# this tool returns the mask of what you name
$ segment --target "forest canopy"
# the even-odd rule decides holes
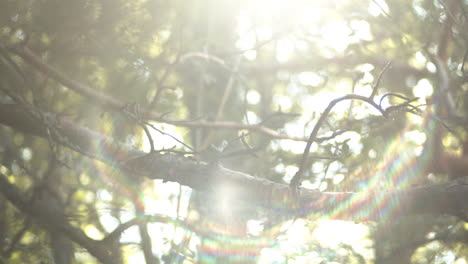
[[[239,1],[217,0],[177,1],[143,0],[40,0],[4,0],[0,2],[0,263],[304,263],[467,263],[468,161],[468,6],[465,0],[441,0]]]

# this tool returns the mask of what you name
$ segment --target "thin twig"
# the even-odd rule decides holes
[[[194,152],[196,151],[190,146],[186,144],[182,141],[178,139],[174,136],[161,130],[157,128],[152,124],[146,121],[143,121],[143,123],[147,125],[163,135],[168,136],[185,147]]]
[[[235,82],[235,77],[240,65],[241,61],[240,55],[230,75],[224,90],[223,95],[218,107],[214,120],[214,122],[216,122],[220,120],[226,104]],[[199,148],[201,149],[205,149],[210,143],[211,139],[213,135],[213,131],[210,130],[205,137],[203,141],[203,142]]]
[[[163,89],[164,91],[167,87],[164,86],[164,83],[167,78],[176,65],[179,63],[180,59],[180,55],[178,53],[173,63],[169,64],[165,69],[161,77],[156,79],[157,86],[158,86],[155,94],[149,105],[150,109],[154,109],[159,101],[159,100],[162,95]]]
[[[372,89],[372,92],[369,98],[369,99],[373,100],[373,99],[377,93],[378,88],[380,84],[381,80],[383,76],[391,67],[392,61],[389,61],[384,67],[380,74],[379,75]]]
[[[379,8],[387,17],[392,18],[384,9],[376,0],[372,0],[372,2],[374,2]]]
[[[310,135],[308,140],[300,162],[298,171],[291,180],[290,184],[295,190],[299,186],[307,164],[308,164],[309,154],[312,143],[316,141],[317,135],[319,130],[323,123],[326,119],[328,115],[336,104],[342,101],[349,100],[358,100],[363,101],[369,104],[379,111],[382,115],[386,115],[385,110],[383,109],[372,100],[370,98],[358,95],[353,94],[349,94],[339,98],[332,100],[327,107],[320,117],[312,131]]]
[[[56,69],[42,61],[43,60],[26,47],[20,46],[2,45],[6,48],[12,51],[19,56],[26,62],[30,64],[39,71],[72,90],[104,106],[116,109],[123,109],[127,104],[108,95],[70,78]],[[145,109],[141,109],[141,117],[148,120],[154,120],[159,122],[171,124],[177,126],[182,126],[192,128],[232,129],[243,130],[243,129],[277,139],[287,139],[295,141],[307,141],[307,138],[291,136],[280,133],[261,124],[246,124],[235,122],[211,122],[200,120],[202,121],[173,120],[164,118],[165,114]]]
[[[379,106],[382,107],[382,105],[384,98],[391,96],[397,97],[406,101],[414,101],[418,99],[419,98],[415,98],[411,99],[402,95],[395,93],[389,92],[391,93],[387,93],[383,95],[380,99]]]

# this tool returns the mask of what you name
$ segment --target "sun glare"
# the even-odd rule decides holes
[[[368,22],[357,19],[347,23],[323,3],[316,1],[259,1],[253,2],[249,9],[244,10],[238,18],[238,29],[239,39],[236,45],[242,50],[248,50],[271,40],[275,40],[276,59],[278,63],[287,63],[294,60],[297,52],[307,52],[307,44],[301,45],[305,40],[294,38],[294,28],[306,28],[308,40],[317,41],[321,47],[322,56],[334,57],[341,54],[349,45],[361,41],[371,41],[373,37],[370,31],[370,26]],[[326,108],[330,101],[345,93],[351,93],[352,79],[334,81],[334,85],[317,93],[308,95],[303,87],[317,87],[326,84],[326,80],[317,71],[305,71],[295,76],[285,76],[286,80],[291,79],[287,94],[274,94],[273,103],[283,111],[289,111],[296,102],[301,106],[302,115],[297,119],[285,125],[285,132],[290,135],[301,136],[307,136],[322,111]],[[301,245],[312,239],[319,241],[321,245],[332,248],[336,248],[341,244],[349,244],[359,252],[366,256],[372,257],[368,227],[364,225],[340,221],[319,221],[313,230],[303,222],[299,220],[288,230],[280,247],[280,252],[269,248],[263,251],[261,263],[282,262],[280,256],[290,255]],[[373,65],[367,64],[360,66],[357,70],[363,72],[363,76],[355,88],[355,93],[366,96],[370,95],[372,91],[371,83],[376,79],[371,73]],[[359,154],[363,147],[361,143],[359,134],[349,132],[335,139],[338,143],[347,140],[351,153]],[[280,140],[278,147],[283,150],[299,155],[303,152],[305,143],[288,140]],[[297,170],[297,166],[290,166],[278,165],[275,169],[283,175],[283,182],[289,182]],[[384,15],[388,8],[383,0],[376,3],[370,3],[368,8],[372,16]],[[375,110],[365,106],[356,106],[359,119],[376,114]],[[349,112],[349,102],[337,105],[333,110],[333,115],[344,116]],[[305,181],[302,187],[327,189],[327,183]],[[332,182],[336,184],[343,180],[344,176],[337,167],[334,172],[337,176],[331,175]],[[254,93],[249,92],[247,99],[250,104],[256,104],[260,98]],[[254,53],[243,53],[247,60],[253,60],[258,55]],[[311,152],[318,150],[318,145],[314,143]],[[423,94],[422,89],[416,89],[415,93]],[[294,99],[295,94],[300,94],[300,98]],[[387,105],[388,100],[384,100],[382,104]],[[309,257],[304,263],[310,263]],[[306,53],[305,56],[314,56]],[[424,92],[428,90],[426,85]],[[273,256],[274,260],[268,257]]]
[[[357,224],[352,222],[332,220],[318,220],[317,226],[313,232],[313,237],[321,244],[326,247],[333,248],[338,248],[342,244],[352,245],[355,250],[360,253],[368,259],[373,259],[372,242],[369,238],[369,226],[362,224]]]
[[[246,61],[256,60],[259,53],[258,47],[264,46],[274,51],[277,64],[293,62],[298,53],[313,58],[313,54],[309,54],[307,41],[317,42],[320,47],[320,56],[331,57],[342,54],[349,45],[362,41],[372,41],[369,22],[357,19],[347,23],[329,6],[319,1],[302,1],[256,0],[240,11],[237,20],[237,30],[238,38],[235,44],[242,53]],[[331,80],[333,85],[329,85],[327,80],[319,71],[311,70],[292,75],[287,72],[278,72],[278,78],[288,82],[284,93],[274,93],[272,99],[274,106],[284,112],[290,112],[297,103],[301,108],[301,116],[294,120],[285,124],[285,132],[289,135],[306,137],[321,114],[331,100],[351,91],[352,79]],[[340,221],[318,221],[311,225],[299,219],[293,223],[289,221],[282,226],[289,228],[285,235],[281,237],[279,249],[264,249],[259,263],[283,263],[285,256],[297,253],[306,243],[318,243],[322,246],[335,249],[344,244],[349,245],[364,256],[372,258],[368,227],[364,225]],[[157,182],[152,192],[158,195],[145,195],[143,200],[148,213],[183,217],[187,216],[191,192],[185,192],[182,196],[181,212],[173,211],[176,201],[170,198],[179,190],[177,185]],[[152,122],[156,129],[151,129],[150,133],[156,149],[165,149],[182,146],[179,142],[165,134],[169,134],[181,140],[183,136],[174,126]],[[354,88],[356,94],[367,96],[372,92],[371,84],[375,78],[371,72],[375,67],[370,64],[364,64],[355,69],[364,74]],[[305,181],[302,187],[314,189],[326,190],[329,184],[337,184],[345,178],[344,174],[339,172],[342,165],[336,163],[329,167],[331,182],[313,181]],[[272,143],[272,149],[281,149],[299,156],[303,151],[306,143],[288,140],[280,140]],[[221,196],[213,202],[224,217],[231,217],[230,212],[233,202],[229,196],[230,189],[220,191]],[[360,141],[360,135],[349,131],[336,138],[336,142],[348,141],[350,153],[359,153],[363,147]],[[288,183],[299,167],[292,165],[277,164],[275,171],[283,175],[283,181]],[[248,105],[257,106],[262,100],[260,93],[253,89],[246,92],[245,97]],[[261,234],[263,227],[260,221],[252,220],[247,223],[248,233],[254,236]],[[157,232],[168,238],[176,236],[173,229],[157,225],[150,225],[151,232]],[[376,3],[371,3],[368,8],[371,15],[376,16],[384,13],[386,5],[383,0]],[[414,89],[415,95],[424,96],[430,95],[432,91],[426,82],[420,82]],[[336,105],[331,114],[340,117],[347,115],[350,106],[349,102]],[[358,104],[355,108],[357,119],[364,118],[376,112]],[[248,110],[244,122],[257,123],[261,121],[256,112]],[[309,255],[305,258],[298,258],[295,263],[311,263],[310,259],[320,260],[320,256]],[[143,147],[147,152],[151,146],[147,134],[143,134]],[[305,38],[296,38],[294,29],[306,30]],[[128,229],[126,239],[135,240],[139,235]],[[324,167],[323,163],[315,162],[313,171],[322,171]],[[168,246],[158,240],[153,244],[162,247]],[[318,144],[313,143],[311,152],[318,151]],[[102,219],[115,226],[115,219]],[[141,255],[133,254],[131,259],[141,259]],[[421,56],[417,54],[416,60],[421,60]],[[323,86],[327,89],[314,89]],[[383,100],[384,106],[389,100]],[[407,134],[412,138],[417,135]]]

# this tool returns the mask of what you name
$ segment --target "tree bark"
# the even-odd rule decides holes
[[[149,155],[129,146],[61,117],[46,113],[39,114],[44,118],[48,119],[50,124],[55,124],[54,127],[48,127],[31,112],[36,110],[13,104],[0,104],[0,123],[10,126],[17,130],[42,136],[47,136],[47,130],[53,132],[52,137],[62,144],[91,158],[100,160],[110,165],[126,171],[133,177],[140,177],[145,176],[152,179],[162,179],[166,181],[173,181],[203,192],[208,192],[221,197],[228,188],[232,199],[246,202],[244,206],[261,206],[287,218],[306,217],[313,219],[321,218],[357,221],[380,221],[415,214],[429,214],[436,215],[445,214],[463,217],[468,210],[468,204],[464,202],[468,197],[468,178],[462,178],[443,184],[420,186],[404,190],[384,190],[377,188],[358,193],[348,192],[321,192],[313,190],[301,189],[299,197],[299,208],[295,209],[295,198],[288,185],[273,182],[219,166],[215,166],[181,155],[155,153]]]

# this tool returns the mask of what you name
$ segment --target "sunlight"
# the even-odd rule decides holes
[[[259,123],[260,121],[260,120],[256,113],[252,111],[247,111],[245,116],[244,121],[247,123]]]
[[[323,44],[332,48],[337,52],[341,52],[345,50],[345,48],[349,45],[350,41],[349,37],[352,32],[348,27],[345,22],[341,21],[331,21],[322,28],[320,32],[323,39]]]
[[[126,249],[129,247],[125,247],[125,250],[124,250],[126,258],[126,263],[145,263],[145,260],[143,252],[139,250],[134,249],[132,250]]]
[[[363,20],[354,20],[349,25],[338,17],[334,19],[329,18],[334,16],[329,14],[327,5],[312,1],[289,1],[291,2],[258,0],[253,2],[250,6],[241,12],[237,19],[237,30],[239,37],[235,45],[241,50],[246,50],[244,56],[249,60],[255,59],[257,53],[253,50],[256,46],[269,41],[275,38],[276,58],[278,62],[286,62],[293,58],[296,49],[301,46],[301,41],[297,39],[291,38],[294,32],[291,28],[306,28],[310,35],[309,38],[313,39],[320,38],[320,44],[324,48],[320,51],[329,56],[334,56],[334,52],[341,52],[345,50],[349,44],[364,40],[368,41],[372,40],[369,23]],[[382,12],[380,8],[375,9],[375,4],[370,4],[369,8],[373,14],[377,15]],[[387,6],[383,1],[382,6]]]
[[[320,248],[324,250],[328,249],[333,250],[337,250],[337,252],[347,246],[351,247],[355,252],[360,254],[367,259],[373,259],[374,255],[372,249],[373,243],[369,236],[369,227],[364,224],[358,224],[346,221],[328,220],[321,220],[311,223],[298,218],[296,221],[289,221],[283,224],[282,228],[286,233],[278,238],[278,248],[272,249],[266,249],[262,250],[261,259],[259,263],[276,263],[287,256],[293,256],[298,252],[306,245],[313,245],[318,243]],[[295,260],[290,263],[322,263],[324,256],[317,252],[311,249],[310,253],[298,258],[294,257],[289,260]]]
[[[235,44],[237,48],[244,51],[243,55],[249,62],[257,59],[257,46],[267,44],[273,40],[277,63],[286,63],[292,60],[300,48],[300,40],[294,38],[293,31],[289,28],[300,27],[307,28],[310,39],[320,38],[321,52],[330,57],[345,50],[350,44],[363,40],[372,41],[369,22],[354,19],[349,25],[338,17],[333,20],[328,17],[327,9],[314,2],[293,1],[293,3],[278,1],[257,0],[237,16],[237,29],[238,39]],[[293,105],[298,103],[304,110],[300,118],[285,124],[285,132],[290,135],[307,136],[320,115],[332,100],[351,91],[352,83],[350,79],[334,80],[333,86],[316,94],[304,95],[306,87],[317,87],[325,84],[327,80],[316,71],[303,71],[292,77],[288,72],[283,73],[285,81],[289,81],[286,94],[274,93],[272,99],[274,106],[286,112],[291,111]],[[263,249],[260,263],[270,263],[280,260],[286,255],[295,253],[303,244],[315,239],[326,247],[338,247],[342,243],[351,244],[361,253],[371,256],[373,254],[369,250],[368,229],[365,225],[335,221],[318,221],[312,231],[305,221],[299,219],[291,226],[291,222],[285,223],[283,227],[290,226],[285,237],[281,242],[281,250]],[[178,191],[176,185],[156,183],[154,189],[155,197],[144,196],[147,213],[175,216],[174,208],[174,201],[169,197]],[[375,68],[370,64],[363,64],[357,70],[365,73],[356,87],[356,93],[366,96],[372,92],[371,84],[375,78],[370,72]],[[179,143],[166,135],[151,129],[151,133],[156,149],[176,147],[182,147]],[[303,152],[306,143],[288,140],[280,140],[272,145],[272,149],[277,148],[299,155]],[[351,153],[359,153],[363,147],[360,141],[360,135],[354,132],[346,132],[334,140],[340,142],[347,140]],[[232,202],[229,189],[221,190],[217,205],[221,213],[228,217],[231,212]],[[274,169],[283,175],[283,182],[289,182],[297,170],[298,166],[279,164]],[[159,234],[163,237],[174,237],[173,229],[163,225],[151,224],[150,230]],[[257,89],[247,90],[245,97],[249,105],[258,105],[262,98]],[[339,172],[340,165],[332,163],[329,177],[335,185],[346,177]],[[159,129],[177,138],[183,138],[175,127],[167,124],[151,123]],[[331,114],[341,117],[349,112],[349,101],[336,105]],[[248,232],[253,235],[261,232],[262,226],[258,220],[252,220],[247,223]],[[303,187],[327,189],[327,182],[315,182],[305,181]],[[256,123],[261,121],[256,112],[247,111],[245,121]],[[183,196],[182,216],[186,216],[190,193]],[[364,106],[355,106],[356,110],[363,118],[369,115],[369,109]],[[143,148],[149,151],[149,140],[143,133]],[[322,171],[324,163],[315,163],[314,171]],[[311,150],[312,153],[318,150],[318,144],[313,142]],[[377,15],[380,11],[371,4],[369,8]],[[154,245],[167,248],[158,238]],[[136,236],[130,229],[126,235]],[[293,96],[301,95],[296,103]],[[133,255],[135,259],[142,258],[138,255]],[[318,165],[323,166],[318,170]]]
[[[87,225],[84,229],[85,233],[91,238],[97,240],[103,239],[104,238],[104,234],[98,230],[95,226],[91,225]]]
[[[300,83],[303,85],[317,86],[323,83],[324,82],[324,78],[318,74],[314,72],[301,72],[298,77]]]
[[[465,164],[468,129],[463,122],[468,107],[467,54],[462,32],[468,25],[462,6],[438,1],[339,0],[163,1],[52,1],[3,1],[0,40],[2,77],[0,123],[9,127],[0,128],[0,192],[5,194],[0,203],[0,230],[0,262],[50,263],[145,262],[168,263],[371,263],[395,255],[406,262],[466,263],[464,242],[443,240],[467,226],[454,206],[445,206],[462,182],[452,176],[468,175]],[[447,85],[457,102],[444,113],[446,101],[434,96],[442,92]],[[55,219],[54,224],[31,225],[44,219]],[[426,239],[408,248],[401,242]],[[62,15],[64,10],[73,10],[73,15]]]
[[[141,238],[139,234],[138,227],[138,226],[133,225],[135,226],[132,226],[123,232],[120,239],[120,242],[125,243],[139,243],[141,240]]]
[[[285,62],[289,60],[292,56],[294,54],[294,50],[295,48],[294,44],[291,40],[287,39],[282,39],[278,40],[276,48],[277,49],[277,53],[276,58],[278,62]]]
[[[285,228],[287,228],[286,235],[288,239],[281,242],[281,250],[286,253],[292,253],[298,247],[309,241],[311,239],[311,235],[308,225],[307,227],[307,222],[301,219],[297,219],[295,222],[289,221],[282,226]]]
[[[433,87],[429,80],[425,79],[421,79],[421,81],[420,79],[414,88],[413,87],[413,92],[414,96],[419,98],[421,103],[423,103],[427,100],[425,99],[429,97],[433,94]]]
[[[317,226],[313,232],[313,237],[325,247],[336,248],[343,244],[352,245],[353,248],[367,258],[371,258],[373,256],[373,252],[371,248],[373,243],[369,237],[369,227],[364,224],[360,224],[347,221],[329,220],[317,220]]]
[[[264,226],[263,227],[263,222],[260,220],[250,220],[248,221],[247,222],[247,233],[251,235],[256,236],[260,235],[263,230]]]
[[[334,19],[327,15],[327,10],[311,2],[296,1],[290,2],[258,0],[241,12],[237,18],[237,33],[239,37],[235,46],[244,51],[243,56],[251,62],[257,58],[256,47],[273,40],[277,62],[284,63],[294,60],[300,46],[300,40],[294,38],[293,32],[287,28],[292,25],[305,27],[310,35],[307,37],[313,40],[320,39],[321,51],[326,56],[332,57],[344,51],[349,45],[363,40],[372,41],[369,23],[363,20],[356,20],[346,23],[338,16]],[[319,72],[303,71],[292,77],[288,72],[283,73],[285,81],[289,81],[286,94],[275,93],[272,99],[274,106],[288,113],[297,102],[303,109],[301,117],[285,124],[285,132],[290,135],[307,136],[318,118],[332,100],[352,91],[352,82],[350,78],[333,80],[333,86],[314,94],[307,95],[304,87],[319,87],[327,82]],[[264,248],[261,263],[270,263],[266,255],[275,256],[276,261],[285,255],[292,254],[303,244],[315,238],[324,247],[337,248],[342,244],[350,244],[358,252],[372,258],[371,243],[368,238],[369,230],[367,225],[341,221],[318,221],[312,231],[303,220],[297,220],[288,230],[281,244],[281,252]],[[175,216],[171,209],[175,205],[168,197],[177,191],[175,186],[155,184],[156,197],[145,197],[144,201],[148,212]],[[375,78],[371,72],[375,66],[370,64],[363,64],[355,69],[364,74],[355,87],[355,94],[367,96],[372,92],[372,84]],[[333,139],[338,142],[347,141],[351,153],[358,155],[363,148],[360,135],[355,132],[347,132]],[[281,140],[272,145],[273,149],[278,148],[299,155],[303,152],[306,143],[288,140]],[[157,148],[182,147],[173,139],[152,129],[151,134]],[[229,217],[231,205],[230,189],[223,189],[217,202],[221,213]],[[377,112],[365,104],[354,104],[354,119],[363,119]],[[279,164],[274,169],[284,175],[282,180],[287,183],[297,171],[298,166]],[[339,184],[346,176],[339,172],[342,165],[332,163],[329,167],[331,184]],[[388,8],[384,0],[369,3],[369,11],[374,17],[385,13]],[[256,89],[247,90],[245,97],[249,105],[258,105],[262,98]],[[348,114],[350,102],[344,102],[335,106],[331,114],[340,117]],[[178,138],[183,137],[174,126],[153,123],[157,128]],[[420,82],[413,90],[416,96],[423,96],[431,93],[426,82]],[[329,183],[319,180],[314,182],[305,181],[303,187],[326,190]],[[259,221],[251,220],[247,224],[249,234],[258,234],[262,227]],[[256,123],[260,121],[256,112],[247,111],[245,121]],[[317,161],[312,169],[318,173],[324,169],[324,164]],[[419,135],[407,133],[408,140],[421,141]],[[149,141],[143,134],[143,149],[149,149]],[[188,207],[189,195],[184,197],[184,208]],[[166,232],[172,230],[161,230],[152,232],[163,232],[168,237],[175,236]],[[312,153],[318,150],[318,145],[314,142],[311,149]],[[417,53],[415,58],[419,63],[423,58]],[[301,95],[296,103],[293,96]],[[277,24],[282,18],[286,23]],[[388,98],[382,103],[388,106]],[[291,225],[290,221],[282,227]],[[164,246],[158,242],[158,246]],[[185,209],[183,215],[187,214]]]
[[[255,105],[259,103],[261,99],[261,96],[259,92],[255,90],[250,90],[247,92],[246,99],[249,104]]]
[[[297,172],[298,168],[297,166],[290,165],[286,167],[285,170],[284,174],[283,179],[284,182],[289,183],[292,178],[296,172]]]
[[[306,27],[310,35],[310,39],[320,38],[321,51],[325,56],[333,57],[338,53],[342,52],[352,43],[356,43],[363,40],[368,41],[372,40],[369,23],[363,20],[355,20],[348,24],[343,21],[338,17],[334,20],[329,18],[327,23],[323,22],[326,10],[319,7],[315,7],[313,2],[294,1],[294,3],[286,3],[278,1],[260,1],[255,1],[254,8],[241,13],[238,19],[239,40],[237,46],[242,49],[250,49],[261,43],[270,39],[278,32],[291,25]],[[352,245],[355,250],[365,256],[372,257],[371,243],[368,238],[369,232],[367,225],[340,221],[318,221],[316,228],[311,232],[304,221],[298,219],[289,229],[285,238],[281,243],[280,250],[263,249],[260,263],[274,263],[281,260],[284,255],[292,254],[299,247],[313,238],[320,242],[323,246],[336,248],[343,243]],[[290,110],[294,104],[293,97],[296,93],[303,95],[297,101],[304,111],[296,121],[285,124],[285,132],[290,135],[307,136],[315,123],[310,120],[312,116],[316,120],[328,105],[330,101],[342,95],[344,91],[351,93],[352,84],[350,80],[335,80],[334,86],[327,90],[322,90],[317,94],[310,95],[304,94],[303,87],[316,87],[324,84],[325,79],[316,72],[310,71],[305,71],[298,74],[287,86],[288,93],[284,95],[275,94],[273,98],[274,104],[284,111]],[[292,38],[292,30],[291,33],[283,35],[275,41],[276,59],[280,64],[293,60],[301,41]],[[365,73],[356,87],[355,93],[366,96],[371,95],[374,76],[370,73],[375,67],[370,64],[363,64],[358,70]],[[334,139],[338,142],[348,141],[351,153],[358,154],[363,148],[360,135],[355,132],[348,132]],[[305,143],[288,140],[282,140],[278,142],[280,149],[299,155],[304,151]],[[279,164],[274,169],[283,175],[283,181],[288,183],[299,168],[292,165]],[[349,101],[336,105],[331,115],[343,116],[349,112]],[[360,118],[364,118],[376,112],[368,106],[355,106]],[[340,182],[346,177],[339,172],[339,167],[337,163],[330,178],[335,185]],[[319,188],[326,191],[327,183],[305,181],[303,187],[310,188]],[[369,12],[376,16],[384,13],[381,9],[372,2],[369,6]],[[247,99],[250,104],[256,104],[259,100],[259,95],[248,92]],[[285,24],[278,26],[276,20],[280,17],[284,18]],[[318,145],[313,143],[311,153],[317,151]],[[251,30],[254,25],[261,29],[260,33]],[[293,263],[310,263],[311,258],[302,262],[297,260]],[[378,2],[384,8],[388,8],[383,0]],[[286,222],[283,227],[291,225]],[[321,162],[314,165],[323,165]],[[304,130],[306,123],[308,127]],[[385,100],[384,104],[389,102]]]
[[[232,209],[233,198],[232,195],[232,190],[227,186],[218,186],[219,190],[218,194],[217,205],[224,217],[233,217],[231,209]]]
[[[169,124],[164,124],[156,122],[149,122],[154,128],[148,126],[148,130],[151,136],[156,150],[162,149],[181,148],[182,144],[175,139],[179,140],[183,138],[177,127]],[[150,142],[147,136],[143,130],[142,133],[142,141],[143,139],[142,146],[144,151],[149,152],[151,147]]]
[[[288,111],[290,110],[292,106],[292,102],[290,97],[288,96],[282,95],[276,94],[278,95],[274,95],[273,100],[274,105],[278,106],[282,111]]]
[[[111,232],[119,225],[119,221],[109,213],[107,212],[105,212],[100,214],[99,219],[103,226],[106,230],[107,232]]]
[[[370,1],[369,7],[368,9],[369,13],[373,16],[385,15],[385,13],[389,14],[389,10],[388,6],[384,0],[372,0],[374,1]]]

